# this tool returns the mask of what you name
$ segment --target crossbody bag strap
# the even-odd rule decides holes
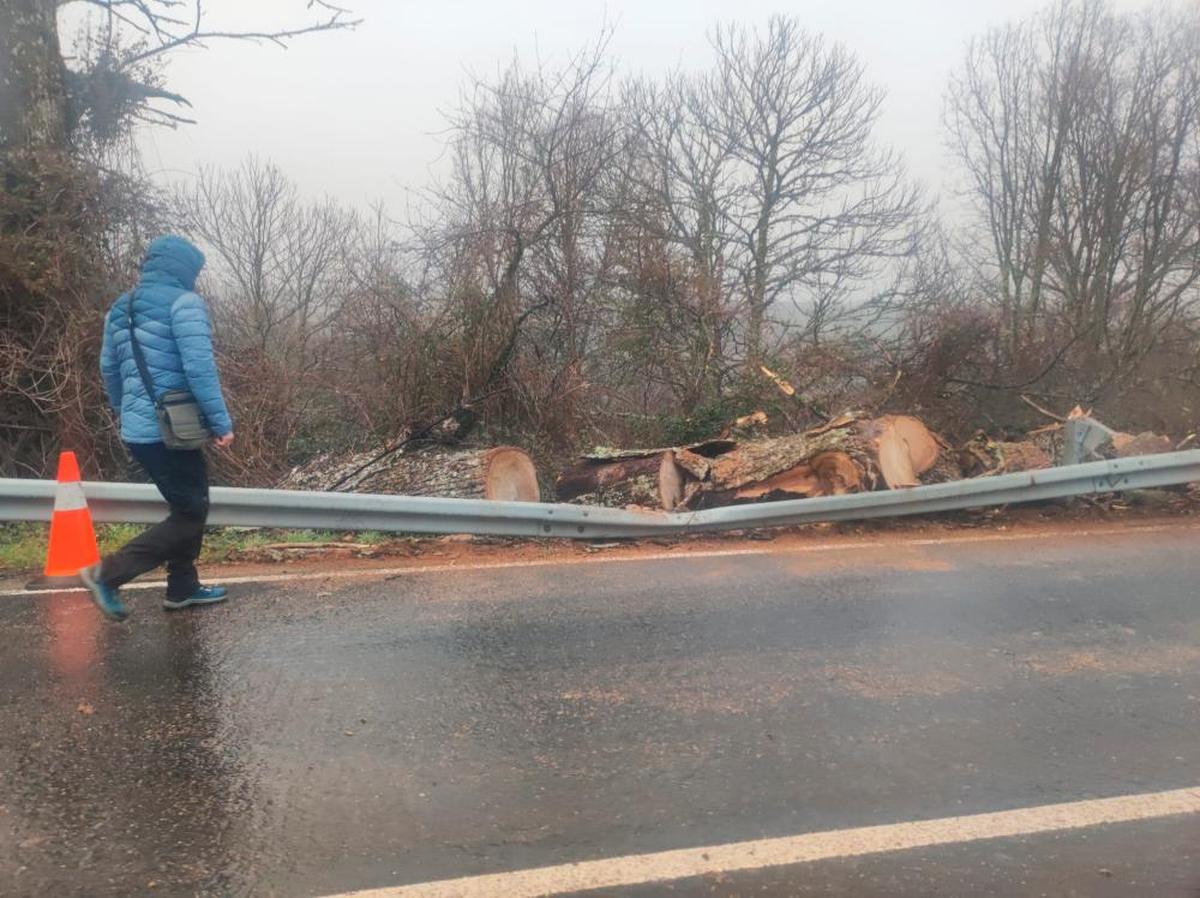
[[[155,395],[153,383],[148,370],[142,349],[136,337],[134,321],[134,299],[136,290],[130,292],[127,303],[128,307],[129,329],[131,347],[136,365],[148,396],[153,404],[158,405],[158,400]]]

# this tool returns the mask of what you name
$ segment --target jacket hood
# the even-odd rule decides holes
[[[146,283],[165,283],[179,286],[188,291],[193,290],[199,273],[204,265],[205,257],[199,249],[186,239],[175,235],[157,237],[147,247],[141,266],[141,280]]]

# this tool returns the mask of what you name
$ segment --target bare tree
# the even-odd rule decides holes
[[[133,157],[118,159],[116,153],[131,150],[131,129],[140,122],[179,123],[187,102],[165,85],[163,63],[174,51],[224,38],[281,43],[306,32],[344,29],[357,24],[346,12],[321,2],[308,2],[307,22],[274,30],[247,32],[211,28],[204,3],[179,0],[5,0],[0,8],[0,294],[0,470],[38,473],[52,460],[55,443],[92,448],[92,457],[119,456],[114,430],[104,414],[95,373],[103,306],[129,282],[129,263],[155,214],[155,190],[144,180]],[[78,28],[82,38],[72,45],[70,37]]]
[[[712,39],[718,58],[712,91],[716,104],[711,121],[727,141],[738,164],[735,204],[727,211],[738,249],[736,264],[746,307],[744,326],[746,364],[755,371],[764,354],[769,310],[783,297],[794,305],[789,317],[802,315],[811,339],[818,342],[837,305],[876,276],[882,261],[906,255],[912,246],[908,230],[919,209],[918,193],[907,181],[897,157],[872,145],[871,134],[884,94],[866,82],[862,64],[845,49],[804,32],[796,19],[774,16],[763,33],[734,26],[718,27]]]
[[[233,390],[235,401],[255,404],[256,412],[246,417],[264,428],[261,458],[250,458],[250,463],[278,464],[286,457],[288,444],[306,425],[327,396],[327,380],[349,278],[347,260],[359,223],[357,217],[330,200],[305,202],[295,186],[276,166],[250,158],[236,171],[202,169],[194,185],[177,193],[174,205],[178,226],[206,250],[210,258],[205,288],[211,296],[226,358],[240,389]]]
[[[204,246],[213,258],[207,276],[229,337],[238,345],[280,358],[295,358],[299,364],[312,355],[313,342],[327,333],[338,310],[339,287],[344,283],[347,246],[357,224],[356,217],[330,200],[309,203],[301,199],[295,185],[275,165],[250,158],[237,170],[201,169],[194,185],[175,194],[179,226]]]
[[[996,304],[1003,323],[1005,357],[1013,383],[1028,387],[1066,365],[1084,399],[1097,397],[1137,369],[1167,329],[1179,327],[1195,305],[1200,274],[1200,219],[1189,192],[1200,161],[1200,16],[1164,7],[1140,14],[1117,15],[1103,0],[1063,0],[1033,19],[993,31],[971,45],[964,65],[951,84],[946,112],[953,147],[966,169],[970,195],[988,239],[988,253],[974,256],[982,284]]]
[[[452,176],[429,196],[441,219],[423,234],[422,251],[442,257],[448,305],[456,311],[463,400],[503,386],[523,414],[536,415],[549,398],[560,408],[584,386],[584,369],[601,307],[595,302],[612,262],[605,248],[610,225],[603,211],[621,170],[615,163],[623,150],[623,129],[612,111],[610,76],[604,58],[608,32],[558,70],[543,66],[529,70],[516,61],[494,81],[476,80],[450,119]],[[521,373],[510,367],[518,339],[526,338],[535,361]]]
[[[59,146],[65,145],[68,135],[65,69],[62,59],[55,16],[57,7],[55,0],[12,0],[0,6],[0,148]]]
[[[735,156],[729,134],[714,126],[713,116],[717,105],[712,78],[675,74],[660,85],[642,79],[627,86],[624,103],[638,136],[630,169],[637,192],[626,205],[636,225],[637,245],[633,247],[633,269],[644,283],[654,283],[647,334],[669,342],[670,350],[659,360],[679,373],[670,380],[683,409],[691,410],[702,399],[720,394],[729,373],[729,339],[735,318],[726,277],[726,260],[730,253],[729,213],[733,204]]]
[[[321,0],[306,0],[312,19],[297,25],[265,30],[212,29],[202,0],[189,4],[179,0],[11,0],[0,7],[0,149],[39,147],[65,149],[81,124],[87,127],[87,138],[105,142],[117,139],[136,121],[170,124],[191,121],[177,111],[191,104],[182,96],[165,88],[161,64],[169,54],[185,47],[203,47],[216,40],[237,40],[272,43],[281,46],[300,35],[353,28],[360,23],[347,10]],[[86,18],[80,45],[69,66],[61,50],[60,11],[71,7],[88,8],[98,14]]]
[[[382,208],[376,208],[372,217],[356,230],[346,267],[349,281],[338,322],[331,372],[345,419],[360,425],[352,436],[388,440],[404,435],[415,423],[435,420],[462,399],[458,361],[446,351],[454,342],[454,320],[444,299],[442,256],[406,247],[396,238],[398,230]]]
[[[966,167],[974,195],[987,220],[999,299],[1005,315],[1009,362],[1017,365],[1032,322],[1040,314],[1042,293],[1050,251],[1052,213],[1067,157],[1068,134],[1077,113],[1085,56],[1094,39],[1099,5],[1091,3],[1082,17],[1062,3],[1038,21],[1000,28],[971,43],[962,72],[952,78],[949,90],[948,121],[955,149]]]

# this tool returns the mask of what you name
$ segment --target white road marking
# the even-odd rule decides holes
[[[386,578],[435,573],[550,567],[706,558],[773,555],[777,556],[869,550],[1035,540],[1046,539],[1046,533],[1034,531],[1021,533],[993,533],[938,537],[855,540],[745,549],[721,549],[689,551],[683,543],[678,551],[619,555],[602,555],[568,558],[529,559],[517,561],[481,561],[473,564],[468,558],[463,563],[387,568],[361,568],[316,572],[265,572],[244,576],[205,578],[206,582],[217,585],[300,582],[368,578]],[[1056,539],[1147,534],[1162,532],[1198,532],[1200,526],[1170,524],[1116,528],[1098,528],[1055,534]],[[82,586],[55,588],[0,590],[0,598],[80,591]],[[145,580],[127,584],[123,590],[164,588],[165,580]]]
[[[754,556],[772,554],[770,549],[740,549],[693,552],[649,553],[631,556],[538,559],[504,562],[493,562],[429,565],[398,568],[359,568],[347,570],[295,573],[266,573],[243,576],[204,578],[206,583],[218,585],[336,580],[363,578],[388,578],[429,573],[466,572],[483,570],[570,566],[595,563],[610,563],[675,559],[690,557],[708,558],[721,557]],[[81,586],[56,589],[14,590],[0,592],[0,597],[11,597],[63,592],[83,591]],[[159,588],[165,586],[165,580],[134,581],[121,588],[125,590]]]
[[[1200,812],[1200,786],[1185,789],[1047,805],[990,813],[803,834],[794,836],[636,855],[417,884],[349,892],[325,898],[539,898],[597,889],[627,887],[712,875],[993,839],[1163,818]]]

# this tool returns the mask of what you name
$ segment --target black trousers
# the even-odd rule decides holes
[[[147,444],[127,444],[128,450],[153,481],[169,505],[171,513],[164,521],[152,527],[103,560],[99,580],[115,588],[165,563],[168,571],[167,596],[175,600],[193,595],[199,585],[195,563],[200,553],[209,506],[209,488],[206,464],[202,450],[173,450],[160,443]]]

